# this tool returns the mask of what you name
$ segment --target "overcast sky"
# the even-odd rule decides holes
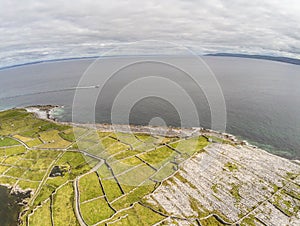
[[[300,58],[300,0],[294,0],[204,0],[123,0],[65,0],[61,1],[53,0],[48,1],[42,0],[0,0],[0,67],[5,66],[49,59],[99,55],[111,48],[129,42],[153,39],[163,41],[173,42],[188,47],[200,54],[215,52],[266,54]]]

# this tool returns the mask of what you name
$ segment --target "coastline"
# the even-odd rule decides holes
[[[53,110],[54,112],[56,108],[57,109],[63,108],[63,106],[53,105],[35,105],[33,106],[28,106],[24,108],[27,111],[35,114],[37,118],[48,120],[56,122],[57,121],[53,114]]]
[[[201,155],[207,155],[211,152],[216,154],[219,159],[215,159],[216,162],[220,161],[224,165],[222,170],[229,168],[229,172],[233,171],[232,167],[236,167],[235,163],[230,162],[235,159],[237,165],[242,165],[240,170],[247,170],[249,168],[256,170],[261,164],[259,159],[264,159],[270,163],[274,169],[281,171],[280,166],[286,166],[285,170],[290,173],[288,170],[293,169],[299,167],[299,162],[284,158],[273,154],[250,144],[246,141],[240,140],[233,135],[199,127],[185,128],[146,126],[130,125],[129,127],[126,125],[94,124],[84,124],[69,122],[59,122],[55,117],[55,111],[62,107],[58,106],[46,105],[44,106],[39,105],[35,106],[29,106],[24,108],[20,108],[24,113],[24,109],[29,112],[30,112],[40,119],[47,120],[57,124],[96,129],[105,132],[107,131],[112,132],[131,132],[145,134],[150,134],[153,136],[179,137],[183,139],[191,138],[199,136],[205,137],[209,143],[208,144]],[[25,191],[20,190],[17,186],[9,186],[6,184],[5,186],[17,195],[21,196],[20,191],[29,193],[33,192],[28,189]],[[19,213],[18,219],[21,220],[22,215],[27,209],[28,204],[21,199],[20,204],[26,209]],[[277,181],[277,176],[272,175],[271,185]],[[260,168],[262,171],[267,170],[268,167],[264,167]],[[261,174],[264,179],[269,178],[263,173]],[[288,175],[282,174],[284,178],[290,176]],[[244,164],[250,164],[245,169]],[[223,170],[218,173],[223,175]],[[241,183],[244,179],[243,177],[240,179]],[[196,165],[192,168],[197,168]],[[277,165],[279,161],[281,164]],[[192,173],[189,175],[196,175]]]
[[[183,137],[187,137],[200,135],[209,136],[214,136],[218,138],[228,140],[232,142],[236,145],[247,145],[253,148],[258,148],[255,146],[250,144],[245,140],[241,140],[237,139],[234,135],[227,133],[212,130],[200,127],[183,128],[173,127],[150,126],[136,125],[127,125],[117,124],[97,123],[93,124],[79,123],[58,121],[52,113],[57,109],[63,108],[63,106],[53,105],[37,105],[35,106],[29,106],[24,108],[29,112],[34,113],[38,118],[61,124],[66,125],[81,127],[92,128],[106,132],[111,132],[115,131],[120,132],[131,132],[136,133],[151,134],[161,136],[172,137],[176,136]]]
[[[66,125],[78,127],[82,127],[96,129],[105,132],[128,132],[157,135],[157,136],[176,137],[183,137],[200,136],[200,135],[204,136],[208,139],[210,143],[216,143],[221,142],[214,139],[210,138],[213,137],[224,141],[224,143],[229,143],[236,146],[245,146],[255,150],[259,150],[269,155],[288,160],[295,164],[300,165],[300,160],[296,159],[291,159],[276,155],[270,152],[251,144],[246,140],[238,139],[235,135],[228,133],[213,130],[200,127],[183,128],[173,127],[150,126],[136,125],[120,125],[122,124],[115,125],[104,123],[99,123],[91,124],[68,122],[58,121],[55,117],[53,113],[58,109],[63,109],[65,106],[53,105],[35,105],[22,108],[30,112],[34,113],[36,117],[56,123]]]
[[[4,199],[4,203],[1,203],[1,207],[1,211],[8,211],[11,214],[16,214],[17,218],[16,219],[10,218],[9,220],[11,224],[12,222],[19,224],[21,220],[20,217],[24,211],[25,210],[27,210],[28,206],[28,198],[30,198],[32,194],[32,190],[28,189],[24,190],[18,187],[15,187],[8,184],[0,184],[1,193],[1,197],[0,198],[3,202]],[[3,206],[5,204],[6,204],[10,207]],[[4,213],[3,212],[0,214],[2,215]]]

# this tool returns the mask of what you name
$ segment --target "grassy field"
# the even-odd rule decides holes
[[[163,146],[152,151],[139,155],[139,157],[157,169],[166,163],[172,161],[177,154],[176,152],[175,152],[171,149],[165,146]]]
[[[57,225],[63,225],[72,226],[79,225],[76,218],[74,211],[74,193],[72,183],[67,183],[57,191],[57,192],[54,196],[53,202],[53,206],[52,210],[53,212],[54,224]]]
[[[92,225],[100,221],[104,220],[108,218],[113,214],[115,213],[109,206],[105,199],[103,198],[99,198],[88,202],[82,203],[80,206],[81,212],[85,221],[88,225]]]
[[[162,216],[154,212],[147,208],[146,208],[139,204],[135,204],[130,208],[120,212],[117,214],[111,219],[100,225],[118,225],[122,226],[141,225],[153,225],[163,220],[165,217]]]
[[[140,133],[134,134],[105,132],[79,127],[72,127],[36,118],[33,114],[21,109],[0,112],[0,183],[26,190],[30,189],[32,193],[28,201],[28,209],[21,217],[22,225],[39,225],[79,225],[75,212],[76,202],[85,223],[91,225],[101,222],[107,225],[151,225],[161,221],[166,218],[139,204],[144,196],[151,194],[164,179],[178,170],[178,164],[189,156],[201,150],[208,144],[205,137],[196,137],[181,141],[178,137],[168,137],[154,136]],[[80,199],[77,201],[74,188],[76,179],[78,182],[78,194]],[[87,156],[86,152],[95,156]],[[50,217],[53,216],[53,223]]]
[[[38,207],[35,211],[33,215],[29,218],[29,225],[36,226],[44,225],[47,226],[49,225],[50,226],[52,225],[51,217],[51,213],[50,211],[51,209],[50,204],[50,200],[47,200],[43,205]]]
[[[99,197],[104,195],[100,186],[100,182],[98,177],[96,173],[90,173],[80,178],[79,183],[80,198],[80,202],[82,202],[95,198]]]
[[[204,147],[208,145],[208,142],[206,138],[201,136],[199,137],[195,137],[185,140],[180,140],[177,142],[170,144],[171,147],[179,151],[179,152],[188,154],[189,156],[195,153],[196,152],[202,151]]]
[[[17,141],[11,138],[4,137],[0,137],[0,147],[5,147],[10,146],[19,145],[21,144]]]

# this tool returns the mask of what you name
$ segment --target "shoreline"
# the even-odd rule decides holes
[[[76,127],[92,128],[105,132],[107,131],[112,132],[130,132],[170,137],[178,136],[182,138],[187,138],[199,136],[204,136],[209,141],[208,148],[216,145],[212,143],[217,143],[218,147],[224,147],[229,146],[228,144],[233,145],[238,155],[243,153],[243,150],[251,151],[249,157],[264,155],[268,158],[273,159],[274,166],[278,160],[281,159],[298,166],[300,165],[300,160],[293,160],[281,157],[250,144],[244,140],[240,140],[233,135],[199,127],[186,128],[166,127],[155,126],[125,125],[97,124],[85,124],[69,122],[63,122],[57,121],[54,114],[55,110],[62,108],[62,106],[44,105],[35,105],[17,109],[22,109],[33,114],[40,119],[47,120],[57,124],[68,125]],[[10,186],[6,184],[1,184],[1,186],[5,186],[8,190],[10,194],[20,199],[17,204],[26,209],[28,205],[26,201],[26,195],[31,195],[31,189],[22,190],[17,186]],[[24,211],[19,212],[18,220],[20,220]],[[220,152],[220,149],[216,151]]]
[[[24,190],[18,187],[15,187],[8,184],[0,184],[0,188],[4,191],[4,196],[1,196],[2,198],[5,197],[4,199],[6,199],[7,203],[10,207],[10,211],[12,210],[11,207],[16,210],[17,217],[18,218],[13,221],[19,224],[20,222],[20,218],[24,210],[27,210],[28,206],[28,198],[30,198],[32,194],[33,190],[29,189]],[[1,192],[2,194],[0,195],[3,195],[3,192]],[[4,203],[0,204],[3,205],[3,204]]]
[[[161,136],[172,137],[176,136],[180,137],[184,137],[199,136],[201,135],[206,137],[210,143],[218,143],[210,137],[214,137],[222,140],[226,142],[229,142],[233,145],[242,146],[246,146],[250,148],[260,150],[270,155],[289,160],[295,164],[300,165],[300,159],[292,159],[280,156],[272,153],[255,145],[250,144],[247,140],[238,139],[235,135],[224,132],[217,131],[200,127],[182,128],[174,127],[170,127],[135,125],[121,125],[123,124],[114,125],[106,123],[97,123],[93,124],[79,123],[58,121],[52,113],[57,109],[63,109],[65,106],[53,105],[36,105],[32,106],[21,108],[33,113],[39,118],[60,124],[78,127],[82,127],[95,129],[100,130],[104,132],[120,132],[149,134]]]
[[[53,111],[55,111],[55,109],[59,109],[63,108],[63,106],[53,105],[35,105],[33,106],[29,106],[22,108],[25,109],[27,111],[35,114],[37,118],[48,120],[53,121],[51,122],[55,122],[57,121],[55,117],[53,115]]]
[[[115,131],[120,132],[130,132],[148,134],[163,136],[171,137],[178,136],[183,137],[187,137],[201,135],[211,136],[215,136],[221,139],[225,139],[235,143],[236,144],[247,145],[253,148],[258,148],[255,146],[250,144],[245,140],[240,140],[236,138],[236,136],[228,133],[216,131],[200,127],[181,128],[177,127],[169,127],[142,125],[136,125],[114,124],[114,125],[106,123],[96,123],[94,124],[69,122],[59,121],[53,116],[53,112],[57,109],[63,108],[63,106],[53,105],[37,105],[35,106],[30,106],[23,108],[28,111],[35,114],[38,118],[61,124],[79,127],[92,128],[106,132],[111,132]]]

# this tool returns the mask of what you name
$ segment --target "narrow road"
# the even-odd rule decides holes
[[[75,179],[73,184],[74,188],[74,199],[75,203],[74,207],[76,217],[80,225],[81,226],[87,226],[87,225],[84,220],[81,214],[80,209],[80,197],[78,185],[79,179],[84,176],[90,173],[97,171],[99,168],[104,162],[101,158],[101,160],[98,164],[95,165],[91,170],[86,173],[82,175],[81,175]]]

